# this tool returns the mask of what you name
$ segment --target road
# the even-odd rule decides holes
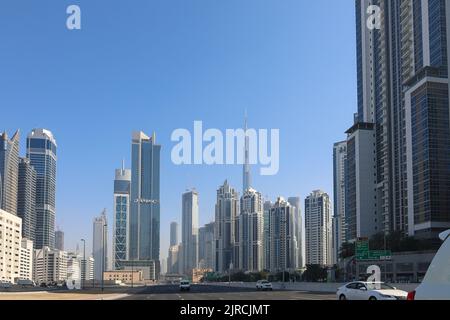
[[[262,292],[255,289],[233,287],[210,285],[192,285],[190,292],[180,292],[178,285],[159,285],[155,286],[147,287],[136,293],[128,296],[123,300],[336,300],[335,294],[306,292],[302,291],[274,290]]]

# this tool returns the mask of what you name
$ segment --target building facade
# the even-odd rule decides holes
[[[33,280],[33,259],[34,255],[33,246],[34,246],[32,241],[28,239],[24,238],[23,237],[21,241],[20,258],[20,263],[19,278],[23,280]]]
[[[17,213],[17,204],[18,182],[19,156],[19,146],[20,134],[18,130],[11,139],[9,139],[7,133],[0,134],[0,209],[4,210],[9,213],[16,215]]]
[[[236,234],[238,255],[238,259],[236,262],[235,268],[247,271],[256,272],[262,271],[264,268],[264,250],[263,246],[264,242],[263,233],[264,224],[263,203],[262,194],[251,188],[248,188],[240,199],[240,215],[238,216]]]
[[[34,254],[34,264],[33,271],[34,275],[33,278],[37,285],[43,283],[47,284],[55,282],[61,283],[67,280],[67,253],[64,251],[55,250],[48,247],[44,247],[40,249],[35,249]]]
[[[331,204],[328,194],[322,191],[318,190],[312,192],[305,200],[305,219],[306,241],[306,265],[316,265],[327,266],[332,265],[332,255]]]
[[[228,184],[228,181],[226,181],[217,191],[217,198],[215,208],[215,272],[224,273],[230,271],[237,260],[235,256],[236,223],[236,219],[239,212],[239,196],[238,192]]]
[[[171,222],[170,227],[170,246],[175,246],[179,244],[179,227],[177,222]]]
[[[113,268],[116,269],[120,267],[120,261],[129,259],[128,253],[129,251],[129,239],[130,203],[131,181],[131,170],[125,169],[123,164],[122,168],[115,171],[114,190],[114,214],[113,237]]]
[[[182,259],[183,273],[188,275],[192,273],[192,270],[198,267],[198,233],[199,215],[198,192],[194,190],[183,194],[182,199],[182,242],[181,246],[182,250]]]
[[[103,272],[107,270],[107,238],[108,240],[107,231],[107,221],[105,209],[101,216],[95,218],[93,222],[93,238],[92,255],[95,261],[94,266],[94,280],[101,280]]]
[[[36,221],[35,248],[40,249],[44,247],[54,248],[55,244],[55,238],[56,190],[56,177],[57,155],[57,146],[56,141],[53,135],[49,130],[43,129],[33,129],[27,138],[27,157],[34,168],[36,172]]]
[[[56,231],[55,232],[55,249],[62,251],[64,251],[64,233],[62,230],[58,230]]]
[[[295,255],[296,263],[296,268],[304,268],[304,261],[303,238],[304,233],[303,230],[303,224],[301,212],[300,197],[288,197],[288,203],[293,207],[295,207],[294,212],[294,228],[295,228],[294,232],[296,243]]]
[[[161,146],[156,144],[156,136],[149,137],[142,132],[134,132],[132,139],[132,163],[130,217],[129,242],[129,259],[133,261],[141,261],[145,264],[158,265],[154,270],[159,270],[160,248],[160,156]]]
[[[22,237],[26,238],[34,242],[36,238],[36,187],[37,179],[36,172],[31,164],[30,160],[26,158],[20,158],[19,164],[18,185],[17,214],[22,220]]]
[[[22,238],[21,237],[22,225],[21,227],[22,222],[20,218],[1,209],[0,210],[0,280],[12,283],[15,283],[15,279],[20,277],[20,267],[21,245]]]
[[[347,156],[347,141],[340,141],[342,142],[335,143],[333,147],[333,179],[334,205],[332,225],[333,249],[333,256],[332,261],[335,265],[339,260],[341,245],[346,242],[346,216],[345,199],[346,195],[345,190],[345,167]]]
[[[215,250],[214,231],[214,226],[215,226],[214,222],[210,222],[212,223],[207,224],[199,229],[199,262],[198,264],[200,269],[214,269],[214,261],[215,255],[214,248]]]

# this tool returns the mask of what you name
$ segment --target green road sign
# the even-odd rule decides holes
[[[356,260],[360,261],[381,260],[391,260],[392,254],[393,253],[389,250],[370,250],[369,247],[369,240],[365,239],[359,239],[356,243],[356,248],[355,252]]]

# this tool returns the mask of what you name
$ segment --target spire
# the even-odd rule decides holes
[[[251,176],[249,158],[249,136],[247,135],[248,125],[247,113],[247,109],[245,109],[244,123],[245,139],[244,161],[243,170],[243,193],[244,195],[245,191],[251,187]]]

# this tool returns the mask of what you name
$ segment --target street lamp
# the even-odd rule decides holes
[[[83,254],[82,271],[82,289],[85,289],[86,270],[86,257],[85,255],[86,243],[85,239],[81,239],[81,240],[83,243]]]

